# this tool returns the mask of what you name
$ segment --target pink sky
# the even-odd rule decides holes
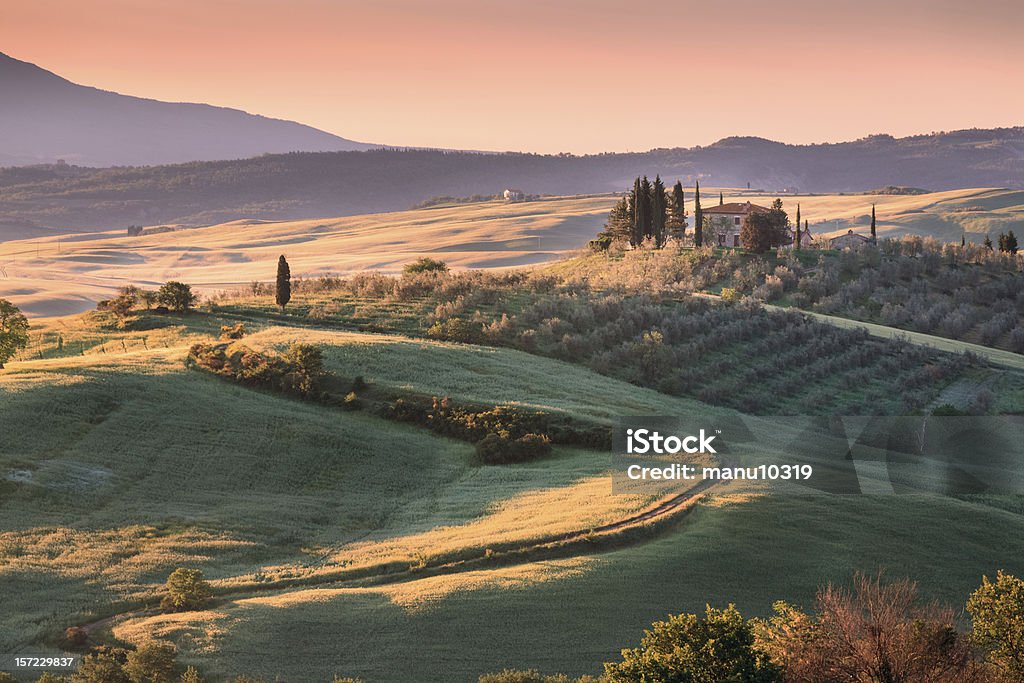
[[[899,135],[960,128],[1024,125],[1024,3],[1019,0],[806,0],[648,3],[514,0],[101,0],[4,0],[0,23],[0,50],[86,85],[164,100],[206,102],[306,123],[351,139],[392,144],[499,150],[595,152],[706,144],[730,135],[757,135],[794,143],[846,140],[881,131]]]

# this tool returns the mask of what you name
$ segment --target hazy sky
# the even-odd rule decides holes
[[[902,135],[941,129],[1024,125],[1024,0],[762,0],[637,2],[506,0],[1,0],[0,50],[84,84],[156,99],[206,102],[306,123],[352,139],[393,144],[500,150],[595,152],[706,144],[728,135],[754,135],[801,143],[852,139],[878,131]]]

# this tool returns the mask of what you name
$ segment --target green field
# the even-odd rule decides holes
[[[602,453],[562,448],[550,459],[512,467],[470,467],[470,445],[361,413],[348,413],[234,385],[183,367],[185,346],[171,344],[176,333],[185,342],[215,326],[198,315],[163,335],[168,346],[17,362],[0,377],[4,422],[0,443],[1,492],[0,583],[9,597],[0,642],[6,650],[55,641],[62,627],[130,610],[153,600],[165,575],[177,565],[202,567],[219,591],[236,591],[205,612],[163,616],[129,615],[110,624],[110,636],[132,643],[151,636],[173,638],[185,659],[216,678],[243,672],[294,680],[328,680],[333,673],[362,676],[366,681],[471,681],[482,671],[515,666],[584,673],[637,639],[641,626],[666,613],[733,601],[750,614],[765,614],[776,597],[806,602],[824,580],[845,580],[854,569],[879,569],[920,579],[930,597],[959,601],[981,576],[998,568],[1019,572],[1024,517],[977,503],[927,497],[760,496],[756,486],[724,490],[661,537],[615,550],[418,578],[412,575],[382,586],[330,583],[338,570],[385,565],[404,567],[477,548],[591,527],[639,511],[648,499],[611,496]],[[363,375],[371,385],[483,403],[519,402],[525,406],[604,423],[621,414],[728,414],[692,399],[671,397],[593,373],[576,365],[511,350],[333,330],[268,326],[245,340],[254,348],[278,349],[297,339],[323,345],[329,370],[344,376]],[[106,334],[87,321],[65,326],[67,335]],[[274,581],[306,580],[307,588],[274,590]]]
[[[94,645],[166,638],[213,683],[244,673],[288,681],[329,681],[334,673],[380,682],[474,681],[480,673],[511,667],[588,674],[638,640],[645,625],[666,614],[735,602],[747,616],[766,615],[778,598],[807,606],[820,584],[848,581],[856,569],[919,580],[923,595],[960,607],[984,574],[1024,572],[1024,510],[1020,498],[813,494],[804,489],[733,483],[648,518],[671,494],[612,495],[607,451],[556,444],[550,457],[508,466],[474,466],[474,445],[386,416],[373,401],[449,396],[456,404],[491,407],[507,403],[602,430],[623,415],[668,415],[725,421],[739,408],[760,416],[812,414],[896,414],[910,382],[920,415],[949,400],[972,411],[982,390],[995,394],[988,413],[1024,413],[1024,366],[1013,352],[910,330],[906,344],[890,342],[899,329],[820,313],[811,317],[687,296],[737,282],[752,258],[727,251],[637,252],[585,255],[523,274],[467,272],[420,278],[298,281],[285,314],[266,293],[227,292],[187,316],[141,312],[119,321],[110,312],[34,320],[29,344],[0,375],[0,653],[60,647],[64,627],[86,624]],[[462,226],[446,247],[471,266],[489,250],[529,255],[526,239],[569,222],[573,236],[602,216],[608,196],[504,206],[496,203],[422,210],[399,216],[418,246],[389,259],[388,267],[422,252],[449,220]],[[367,383],[359,411],[246,386],[185,365],[191,344],[215,341],[222,325],[246,324],[245,347],[273,356],[300,341],[319,346],[335,387]],[[207,251],[179,259],[173,232],[145,237],[134,246],[205,287],[264,272],[255,260],[236,274],[225,241],[242,237],[211,228],[194,232]],[[879,198],[886,231],[914,211],[1014,212],[1019,199],[997,191],[967,190],[947,195]],[[216,594],[207,610],[177,614],[155,613],[166,575],[179,566],[202,568]],[[275,257],[287,235],[320,227],[338,251],[357,218],[326,225],[306,223],[252,225],[253,248]],[[768,438],[735,446],[735,454],[799,458],[797,421],[776,420]],[[488,211],[498,226],[518,226],[514,244],[468,250],[458,240],[493,233]],[[853,221],[865,196],[806,198],[805,214],[829,207]],[[325,271],[332,254],[310,241],[295,259]],[[367,258],[376,258],[370,227],[385,227],[393,214],[358,232]],[[970,349],[993,365],[952,355]],[[46,310],[49,293],[28,296]],[[817,256],[803,257],[812,278]],[[868,327],[860,335],[836,327]]]

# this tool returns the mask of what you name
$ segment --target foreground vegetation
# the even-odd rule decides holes
[[[589,532],[649,510],[654,496],[611,496],[604,436],[613,418],[626,414],[727,416],[735,407],[751,413],[929,412],[950,385],[991,371],[972,355],[942,353],[901,340],[882,340],[747,303],[686,296],[691,291],[738,284],[736,272],[749,258],[707,250],[672,251],[591,255],[533,273],[453,273],[434,260],[421,260],[400,277],[289,279],[288,294],[262,283],[199,306],[148,307],[142,290],[78,320],[41,324],[24,353],[0,378],[6,431],[0,433],[0,582],[15,601],[0,633],[0,649],[66,645],[69,624],[85,630],[84,649],[106,642],[123,649],[95,666],[128,671],[128,651],[147,652],[147,661],[165,661],[168,650],[143,651],[150,639],[173,642],[177,658],[210,680],[228,680],[239,673],[290,680],[328,680],[337,673],[373,680],[450,680],[513,667],[591,675],[658,615],[735,604],[745,613],[768,618],[773,596],[810,605],[819,584],[882,568],[919,579],[924,597],[955,602],[998,568],[1021,574],[1019,540],[1024,534],[1019,499],[987,497],[768,495],[764,487],[748,483],[717,491],[645,536],[616,546]],[[550,441],[542,457],[483,459],[490,436],[515,440],[531,434]],[[571,555],[509,553],[573,534]],[[781,427],[775,438],[755,445],[759,452],[783,453],[793,437]],[[311,662],[308,651],[332,654]],[[971,410],[1000,410],[999,402]]]

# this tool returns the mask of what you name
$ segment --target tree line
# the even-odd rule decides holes
[[[774,615],[766,619],[745,619],[733,604],[719,610],[708,605],[703,614],[678,614],[652,624],[635,648],[621,650],[621,660],[604,663],[604,675],[572,679],[562,674],[545,676],[534,670],[511,670],[480,676],[479,683],[991,683],[1019,683],[1024,677],[1024,580],[1000,571],[994,580],[984,577],[981,585],[970,597],[965,608],[971,619],[971,629],[965,633],[956,629],[957,616],[951,608],[921,600],[916,583],[906,580],[884,581],[882,577],[856,575],[850,588],[829,584],[818,591],[812,612],[781,601],[774,604]]]
[[[659,174],[652,182],[645,176],[635,178],[632,188],[624,194],[612,209],[603,230],[589,245],[596,251],[608,250],[614,243],[627,244],[633,248],[647,247],[661,249],[671,240],[681,243],[687,238],[688,217],[682,183],[677,180],[671,190],[667,190]],[[780,199],[776,199],[769,211],[753,210],[745,218],[740,234],[740,242],[747,250],[760,253],[794,242],[794,233]],[[695,188],[692,243],[696,249],[713,242],[716,230],[721,228],[705,214],[701,204],[699,180]],[[795,239],[798,250],[801,240],[800,215],[798,206]],[[724,204],[724,195],[720,192],[719,205]]]

